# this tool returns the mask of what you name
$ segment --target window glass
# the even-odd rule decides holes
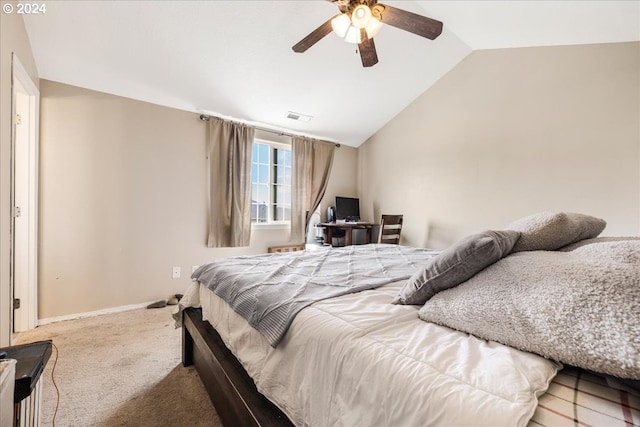
[[[269,145],[267,144],[258,144],[259,154],[259,162],[262,164],[269,164]]]
[[[252,222],[259,223],[290,221],[291,217],[291,165],[292,159],[290,147],[284,145],[256,139],[253,144],[251,177],[252,187],[252,205],[251,214]]]

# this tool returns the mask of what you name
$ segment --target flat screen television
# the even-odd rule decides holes
[[[351,221],[354,222],[359,221],[360,217],[359,204],[359,199],[357,198],[341,197],[337,196],[335,200],[336,200],[336,219],[339,220]]]

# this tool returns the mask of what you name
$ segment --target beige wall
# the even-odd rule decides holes
[[[195,114],[53,82],[42,79],[41,147],[40,290],[39,319],[48,318],[162,299],[174,293],[183,293],[190,282],[191,267],[220,257],[244,254],[264,253],[269,245],[289,243],[289,230],[280,228],[253,230],[250,248],[206,249],[207,211],[205,140],[206,126]],[[356,192],[356,150],[344,146],[337,150],[332,177],[326,197],[333,198],[336,192]],[[171,279],[172,266],[182,267],[182,279]]]
[[[488,228],[501,228],[516,218],[543,210],[562,210],[588,213],[608,220],[605,235],[640,235],[640,43],[610,44],[475,51],[359,148],[359,185],[362,202],[376,218],[382,213],[400,213],[405,215],[403,244],[440,248],[447,246],[466,234]]]
[[[0,163],[0,346],[6,346],[10,343],[11,289],[9,267],[10,263],[11,187],[11,124],[12,53],[16,54],[36,85],[38,87],[38,73],[22,17],[16,14],[0,13],[0,20]]]

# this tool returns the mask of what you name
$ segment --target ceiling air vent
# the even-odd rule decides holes
[[[302,121],[306,122],[310,121],[313,117],[308,115],[303,114],[289,111],[286,118],[298,121]]]

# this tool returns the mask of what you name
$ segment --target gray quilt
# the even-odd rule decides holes
[[[305,307],[317,301],[374,288],[396,281],[408,278],[430,258],[436,255],[436,251],[383,244],[371,244],[329,249],[225,258],[202,266],[193,273],[192,278],[205,285],[217,295],[227,301],[234,311],[242,316],[275,347],[280,341],[298,312]]]

